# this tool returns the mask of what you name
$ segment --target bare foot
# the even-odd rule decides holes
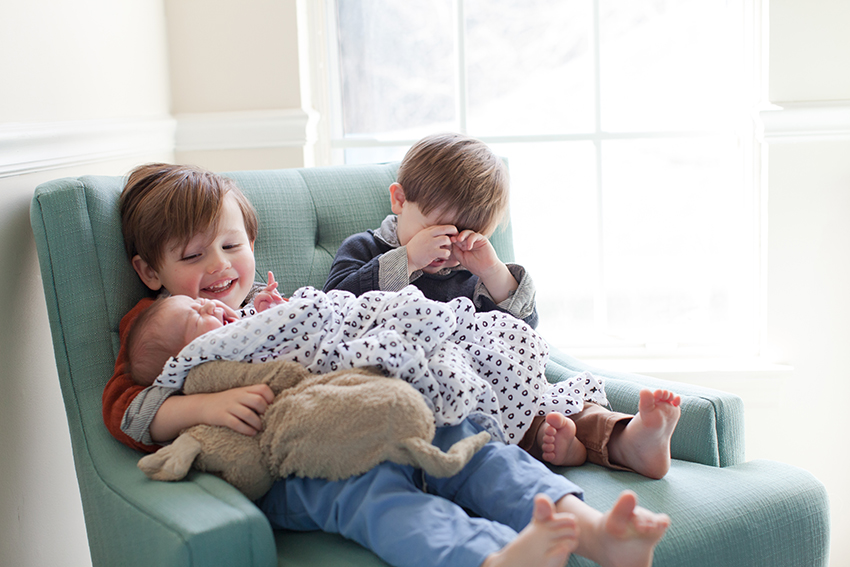
[[[581,532],[580,542],[576,553],[594,561],[605,567],[651,567],[655,547],[664,535],[670,524],[669,516],[662,514],[657,514],[638,506],[636,495],[630,491],[624,491],[609,511],[603,514],[589,507],[577,498],[569,496],[559,500],[556,509],[565,512],[574,513],[578,519]]]
[[[621,567],[647,567],[651,566],[655,546],[663,536],[669,526],[669,517],[663,514],[656,514],[637,506],[637,497],[633,492],[624,491],[612,508],[604,516],[604,528],[602,538],[608,540],[603,547],[606,558],[600,564]]]
[[[517,538],[496,553],[487,557],[481,567],[523,567],[527,566],[554,567],[563,567],[578,544],[578,528],[575,516],[569,513],[557,512],[554,504],[546,495],[538,494],[535,498],[532,522],[518,534]]]
[[[628,467],[642,475],[655,479],[663,478],[669,470],[671,461],[670,448],[670,441],[681,414],[680,406],[682,398],[666,390],[642,390],[640,394],[639,411],[622,429],[615,429],[609,442],[609,455],[612,462]]]
[[[536,443],[541,452],[541,460],[560,466],[579,466],[586,461],[586,448],[576,437],[576,427],[574,422],[562,414],[553,412],[548,414],[538,431]]]

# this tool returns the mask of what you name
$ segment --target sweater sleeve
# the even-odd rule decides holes
[[[366,292],[380,289],[380,257],[391,248],[379,244],[369,231],[353,235],[346,239],[338,249],[323,290],[326,292],[334,289],[348,291],[359,297]]]
[[[156,451],[161,446],[142,443],[133,439],[123,432],[121,428],[125,413],[139,394],[144,391],[145,387],[134,383],[130,377],[125,346],[129,330],[138,315],[146,309],[153,303],[153,299],[144,298],[135,307],[122,318],[119,327],[119,333],[120,347],[113,374],[104,389],[102,400],[102,408],[104,423],[111,434],[119,441],[132,448],[146,452]]]
[[[496,309],[506,312],[536,328],[539,322],[539,318],[536,307],[536,290],[533,281],[525,268],[517,264],[507,264],[508,268],[518,283],[518,288],[512,292],[508,298],[497,304],[495,303],[486,287],[479,279],[472,297],[473,302],[479,311],[488,311]]]

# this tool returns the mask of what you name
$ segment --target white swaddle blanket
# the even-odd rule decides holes
[[[414,285],[397,292],[369,292],[359,297],[344,291],[321,292],[309,286],[300,289],[285,303],[198,337],[168,362],[155,384],[179,389],[193,366],[218,359],[258,363],[279,358],[299,363],[315,374],[356,367],[372,367],[388,376],[400,377],[419,390],[435,414],[436,426],[455,425],[468,418],[480,424],[497,439],[517,444],[535,416],[557,411],[568,415],[581,411],[585,401],[607,404],[602,381],[587,372],[555,384],[549,384],[544,375],[549,346],[526,323],[502,312],[477,313],[470,299],[460,297],[446,304],[429,300]]]

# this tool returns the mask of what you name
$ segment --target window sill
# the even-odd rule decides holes
[[[636,373],[663,379],[690,383],[724,389],[728,382],[773,380],[787,378],[794,370],[792,366],[772,363],[758,357],[735,357],[651,358],[596,357],[580,359],[588,364],[608,370]]]

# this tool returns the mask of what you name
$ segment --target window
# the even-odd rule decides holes
[[[516,259],[530,270],[537,286],[542,333],[555,345],[579,353],[599,352],[662,355],[754,352],[758,336],[758,199],[751,110],[755,103],[751,0],[472,0],[329,0],[332,101],[332,146],[338,162],[359,163],[400,159],[411,144],[426,133],[457,130],[485,141],[509,162],[512,180],[511,213]]]

